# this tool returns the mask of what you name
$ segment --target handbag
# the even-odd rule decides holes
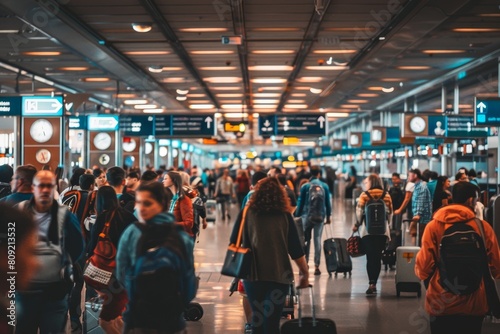
[[[244,279],[249,277],[252,263],[252,254],[251,249],[246,247],[242,247],[242,238],[245,224],[246,220],[246,215],[248,207],[245,207],[243,213],[236,244],[230,244],[228,247],[225,259],[222,267],[221,274],[232,277]]]
[[[347,241],[347,248],[348,252],[351,257],[357,257],[362,256],[366,254],[363,246],[362,243],[361,237],[359,235],[359,232],[353,232],[351,236]],[[358,233],[356,237],[355,233]]]
[[[84,271],[84,279],[87,284],[97,290],[101,290],[109,287],[112,276],[116,266],[116,248],[110,239],[109,236],[110,223],[113,219],[115,212],[113,212],[110,219],[106,222],[102,232],[101,232],[93,254],[87,261]]]

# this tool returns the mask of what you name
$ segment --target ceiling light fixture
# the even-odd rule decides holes
[[[256,104],[275,104],[279,103],[279,100],[275,99],[255,99],[252,101]]]
[[[305,69],[310,70],[330,71],[337,70],[345,70],[349,69],[349,66],[305,66]]]
[[[197,93],[196,94],[192,93],[194,94],[187,94],[187,97],[194,98],[205,97],[205,94],[201,94]]]
[[[395,68],[402,70],[427,70],[432,68],[429,66],[398,66]]]
[[[168,51],[127,51],[123,53],[127,55],[147,55],[145,56],[154,55],[167,55],[171,53]]]
[[[293,54],[296,52],[293,50],[254,50],[250,52],[254,54]]]
[[[190,107],[188,108],[193,109],[213,109],[214,107],[214,105],[212,104],[192,104],[188,106]]]
[[[204,81],[211,83],[219,83],[217,84],[224,83],[238,83],[242,81],[241,77],[206,77],[208,78],[204,78]]]
[[[283,90],[283,87],[275,87],[270,86],[266,87],[262,87],[258,88],[258,90],[259,92],[264,91],[279,91]]]
[[[99,77],[96,77],[92,78],[83,78],[82,81],[87,82],[106,82],[110,80],[109,78]]]
[[[89,70],[89,67],[78,67],[74,66],[72,67],[63,67],[59,68],[59,70],[66,71],[85,71]]]
[[[218,94],[215,95],[222,98],[236,98],[241,97],[244,95],[241,93],[220,93]]]
[[[258,65],[254,66],[249,66],[248,69],[250,71],[289,71],[293,70],[293,66],[287,65]]]
[[[465,50],[459,50],[457,49],[453,50],[435,49],[431,49],[427,50],[422,50],[422,53],[427,54],[457,54],[464,53],[467,51]]]
[[[23,55],[30,56],[57,56],[61,55],[61,52],[55,51],[33,51],[29,52],[22,52]]]
[[[307,109],[308,107],[308,105],[306,104],[287,104],[283,107],[285,108],[292,109]]]
[[[2,29],[1,31],[0,29],[0,34],[15,34],[19,33],[19,30],[15,29],[17,30],[9,29]]]
[[[216,87],[211,87],[212,90],[227,91],[231,91],[240,90],[243,88],[239,87],[229,86],[226,87],[220,86]]]
[[[258,104],[253,106],[254,109],[275,109],[277,106],[277,104]]]
[[[351,49],[347,49],[345,50],[314,50],[313,53],[316,54],[350,54],[358,52],[356,51],[358,50]]]
[[[187,96],[178,96],[177,95],[176,100],[181,101],[185,101],[187,100]]]
[[[232,54],[235,52],[231,50],[197,50],[195,51],[191,51],[190,53],[194,55],[223,55]]]
[[[297,78],[297,82],[306,83],[313,83],[320,82],[325,78],[321,77],[299,77],[301,78]]]
[[[178,89],[177,88],[176,93],[180,95],[185,95],[189,93],[189,90],[188,89],[184,90],[182,89]]]
[[[351,100],[347,100],[346,102],[351,103],[362,103],[360,104],[368,103],[369,101],[369,100],[353,99],[349,99]]]
[[[227,30],[227,28],[180,28],[179,31],[184,32],[196,33],[211,32],[226,32]]]
[[[159,107],[155,104],[138,104],[140,105],[135,105],[134,108],[137,109],[155,109]]]
[[[164,69],[160,66],[149,66],[148,69],[150,72],[155,73],[161,73],[163,70]]]
[[[311,93],[316,94],[320,94],[322,91],[322,89],[319,89],[311,87],[310,89],[309,89]]]
[[[500,29],[498,28],[453,28],[455,29],[451,29],[455,32],[475,33],[488,32],[496,32],[500,31]]]
[[[279,93],[255,93],[254,92],[253,97],[266,98],[279,97],[282,95]]]
[[[280,83],[284,83],[288,80],[281,78],[254,78],[256,79],[251,79],[251,82],[255,83],[270,84]]]
[[[164,109],[158,108],[156,109],[145,109],[144,108],[143,113],[160,113],[164,112]]]
[[[382,87],[382,91],[385,93],[390,93],[394,91],[396,89],[393,87],[388,88]]]
[[[344,118],[349,116],[349,113],[333,112],[330,112],[326,113],[327,117],[338,118]]]
[[[151,31],[152,29],[152,24],[143,22],[144,23],[132,23],[132,27],[134,31],[141,33],[145,33]]]
[[[209,66],[207,67],[202,67],[198,68],[201,70],[208,71],[224,71],[235,70],[238,68],[235,66],[215,66],[211,67]]]
[[[294,93],[290,95],[293,97],[304,97],[308,95],[305,93]]]
[[[136,99],[132,100],[126,100],[122,102],[126,105],[131,105],[144,104],[148,103],[148,100],[144,99]]]
[[[291,99],[286,102],[293,104],[299,104],[307,102],[303,99]]]
[[[378,97],[379,95],[380,94],[372,93],[361,93],[356,95],[359,97]]]

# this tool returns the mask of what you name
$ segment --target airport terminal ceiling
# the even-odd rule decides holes
[[[418,111],[441,111],[442,84],[447,92],[447,107],[453,107],[454,87],[459,85],[460,113],[472,112],[473,97],[477,95],[498,96],[498,58],[500,54],[500,9],[498,0],[331,0],[78,0],[3,0],[0,5],[0,88],[2,94],[66,94],[66,100],[74,102],[73,113],[96,110],[124,113],[219,113],[223,116],[248,121],[248,129],[241,139],[219,130],[221,140],[226,139],[233,145],[270,145],[256,131],[256,114],[273,113],[327,113],[331,126],[353,115],[386,110],[403,113],[405,100],[411,106],[418,104]]]

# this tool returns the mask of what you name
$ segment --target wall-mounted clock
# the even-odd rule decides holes
[[[53,134],[53,127],[51,123],[47,120],[45,119],[39,119],[32,123],[32,124],[30,128],[30,134],[33,140],[34,140],[39,143],[44,143],[51,139],[51,138]]]
[[[147,142],[145,144],[145,154],[149,154],[152,153],[153,149],[153,145],[151,143]]]
[[[99,158],[99,162],[101,165],[105,165],[109,164],[110,160],[111,160],[109,155],[107,154],[102,154]]]
[[[358,134],[351,134],[349,138],[349,142],[351,146],[355,146],[360,144],[360,139]]]
[[[168,152],[168,151],[167,147],[163,146],[162,145],[159,149],[159,153],[160,157],[164,157],[167,156]]]
[[[426,123],[425,119],[419,116],[415,116],[411,118],[409,124],[410,130],[415,133],[422,133],[426,128]]]
[[[133,152],[135,149],[137,145],[136,141],[134,139],[130,139],[130,141],[126,142],[125,141],[122,145],[123,150],[126,152]]]
[[[111,136],[108,133],[104,132],[99,132],[94,138],[93,142],[95,147],[100,150],[105,150],[109,148],[111,146],[112,140]]]
[[[49,162],[51,158],[51,153],[49,150],[45,149],[41,149],[36,152],[35,157],[36,161],[42,164],[45,164]]]

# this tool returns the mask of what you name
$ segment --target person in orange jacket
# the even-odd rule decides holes
[[[470,226],[481,236],[480,230],[475,219],[474,207],[478,199],[478,188],[469,182],[459,182],[453,188],[452,196],[454,204],[439,209],[427,226],[422,237],[422,246],[416,258],[415,274],[428,284],[425,303],[425,308],[430,316],[430,326],[432,334],[441,333],[459,333],[480,334],[484,317],[488,311],[488,306],[484,282],[480,283],[479,288],[471,293],[459,295],[445,290],[440,282],[441,276],[438,266],[440,259],[439,255],[441,240],[445,230],[457,223],[465,223]],[[495,233],[489,224],[482,221],[484,233],[484,242],[491,272],[494,277],[500,278],[500,252],[498,243]]]

